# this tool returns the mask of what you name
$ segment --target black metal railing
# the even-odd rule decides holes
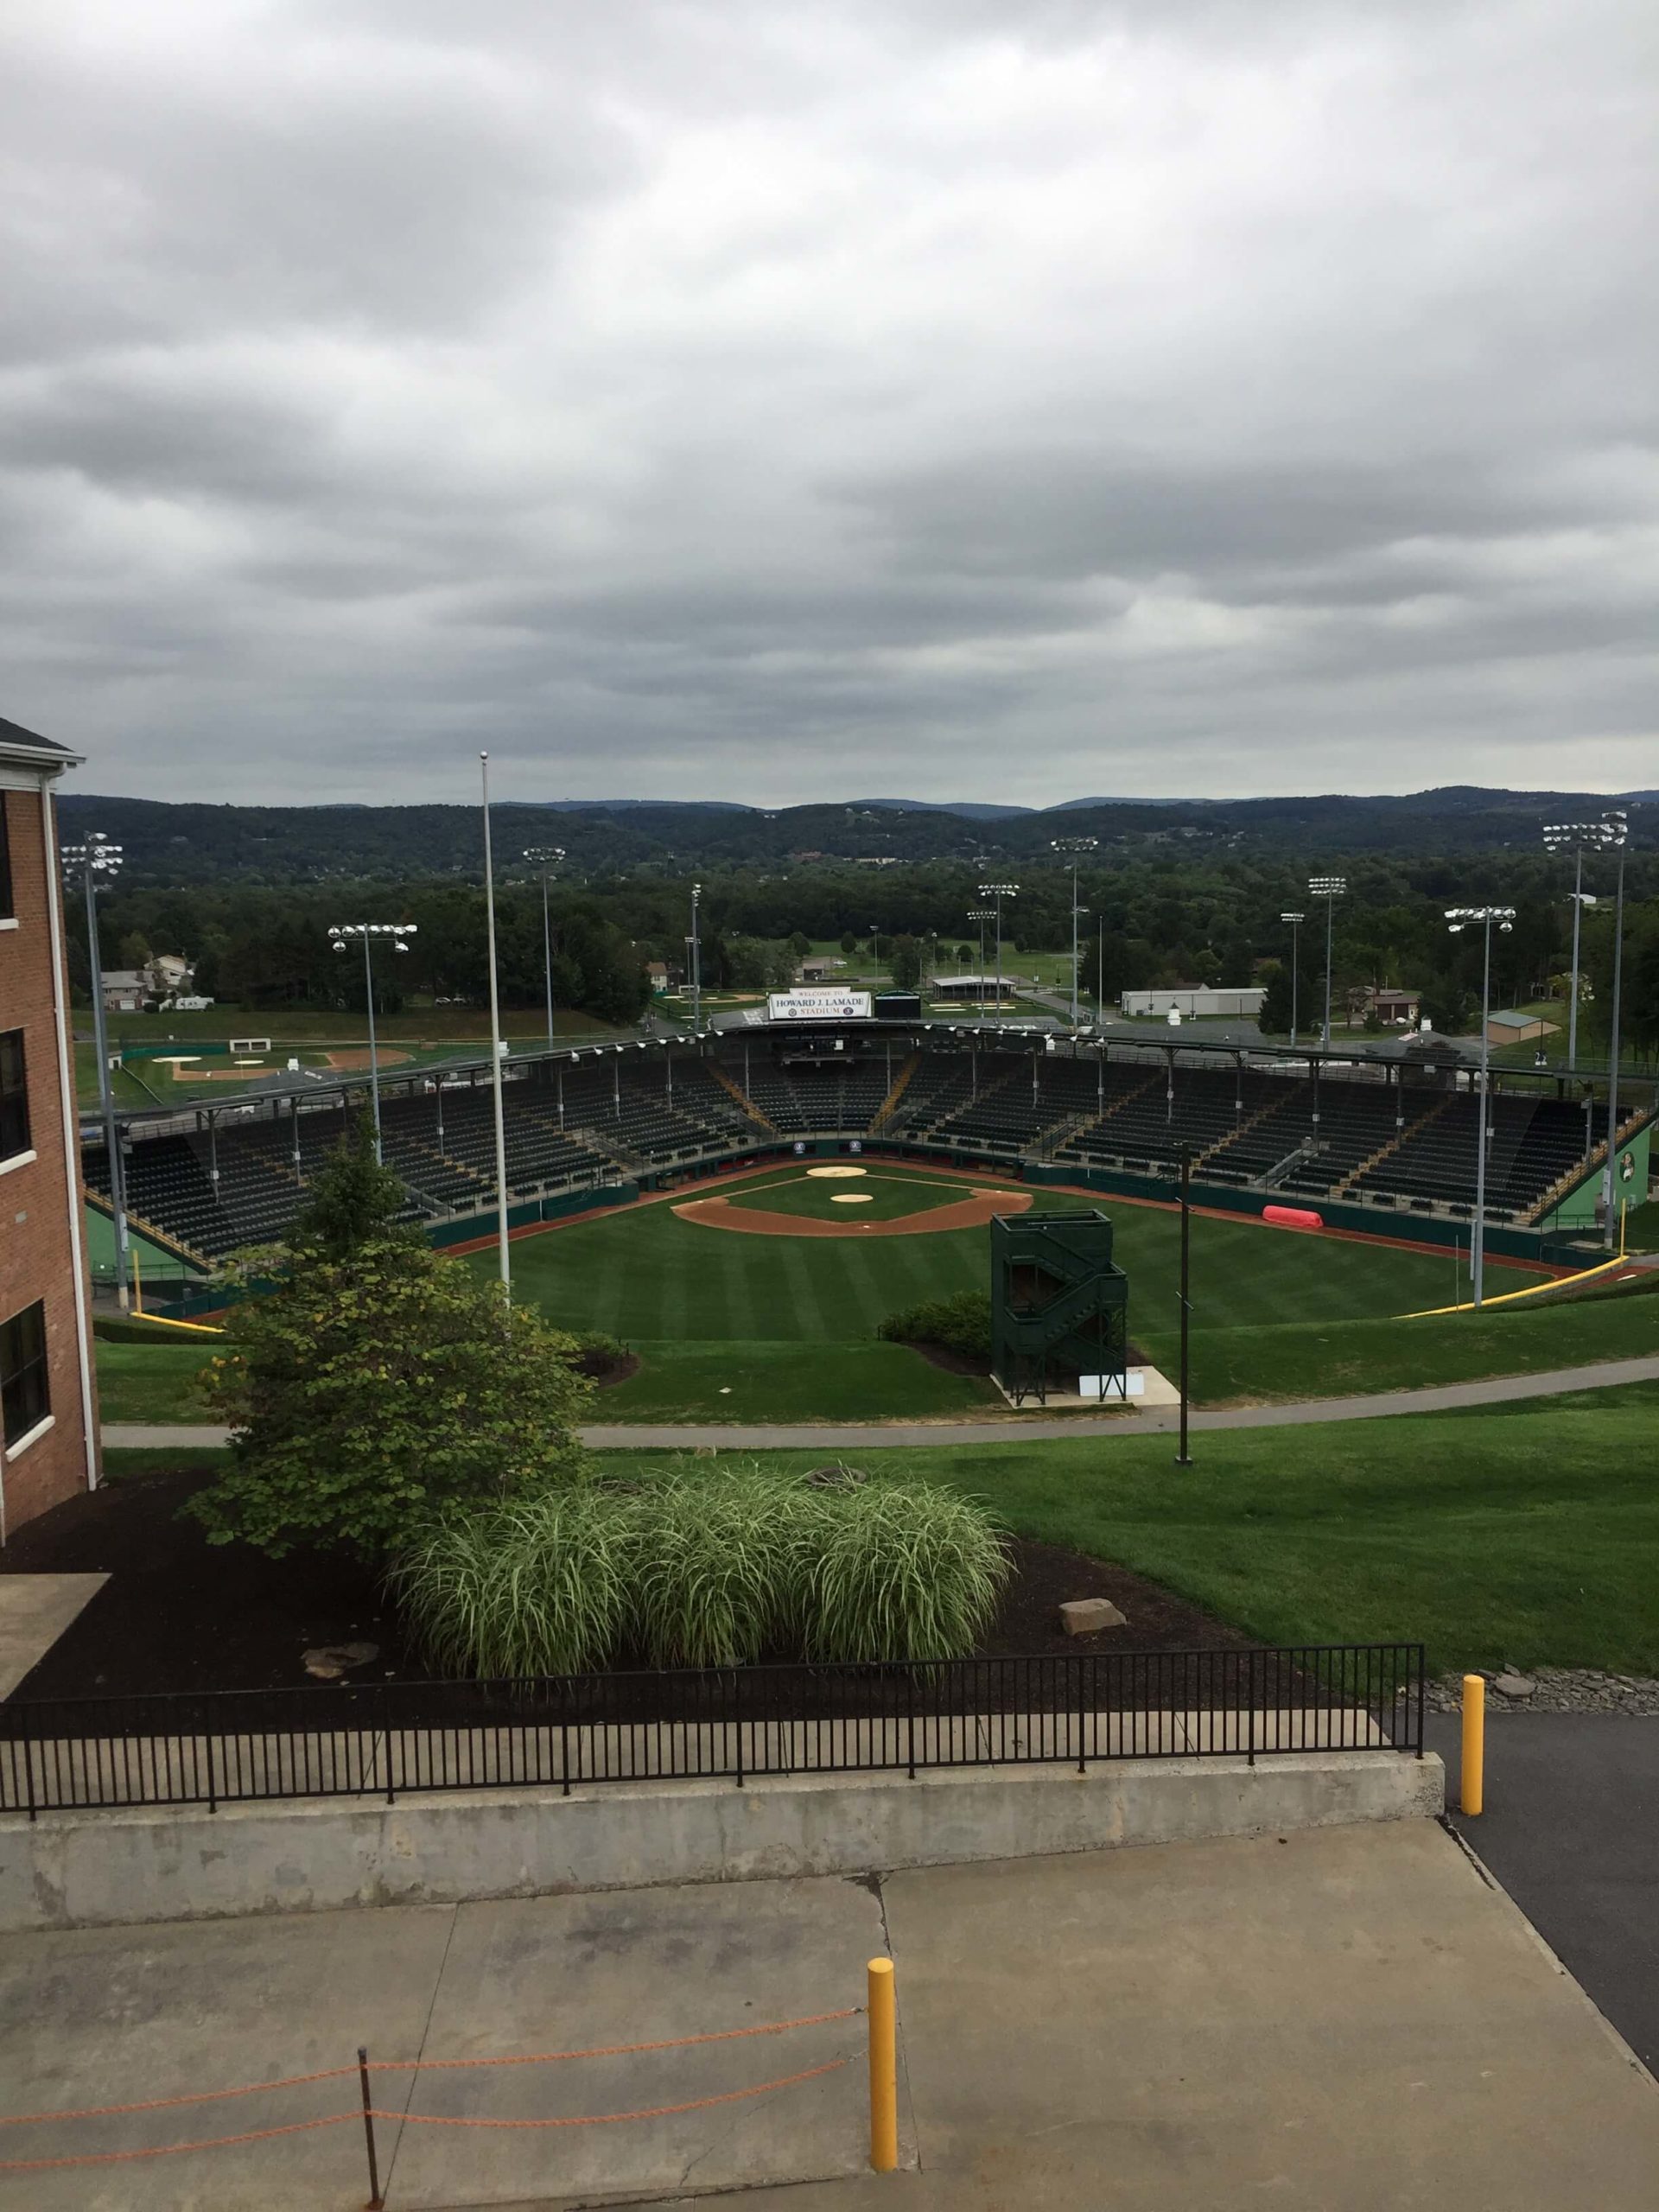
[[[0,1705],[0,1809],[14,1812],[269,1801],[495,1788],[572,1788],[640,1780],[750,1778],[759,1776],[952,1768],[1143,1758],[1246,1757],[1375,1750],[1423,1755],[1424,1660],[1421,1643],[1382,1643],[991,1657],[923,1665],[768,1666],[475,1682],[404,1682],[268,1691],[98,1698]]]

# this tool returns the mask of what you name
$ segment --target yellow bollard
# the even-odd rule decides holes
[[[1463,1677],[1461,1768],[1460,1772],[1460,1811],[1465,1815],[1478,1815],[1483,1812],[1485,1681],[1480,1675],[1470,1674]]]
[[[869,1961],[868,1970],[868,2050],[870,2101],[870,2165],[875,2172],[892,2172],[898,2165],[896,2011],[893,1961],[886,1957]]]

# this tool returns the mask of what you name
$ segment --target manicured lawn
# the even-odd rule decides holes
[[[1424,1639],[1435,1672],[1512,1661],[1659,1675],[1659,1496],[1651,1479],[1653,1408],[1646,1402],[1585,1412],[1533,1407],[1525,1421],[1498,1414],[1198,1434],[1192,1469],[1177,1470],[1169,1437],[859,1452],[855,1460],[869,1471],[945,1483],[986,1501],[1014,1532],[1129,1566],[1265,1641]],[[808,1454],[760,1454],[767,1464],[807,1465]],[[607,1453],[607,1471],[625,1471],[632,1455]]]
[[[213,1347],[191,1344],[114,1343],[100,1340],[96,1346],[100,1414],[104,1423],[207,1423],[214,1418],[191,1388],[193,1380],[213,1355]]]
[[[1006,1406],[988,1379],[942,1371],[905,1346],[858,1342],[804,1344],[788,1341],[643,1342],[634,1346],[643,1363],[637,1375],[600,1393],[592,1417],[597,1421],[687,1422],[876,1421],[898,1418],[924,1419],[966,1414]]]
[[[730,1193],[734,1205],[819,1221],[874,1221],[894,1219],[947,1206],[984,1189],[984,1185],[957,1184],[929,1175],[906,1173],[903,1169],[870,1169],[859,1175],[817,1176],[798,1170],[741,1187]]]
[[[868,1239],[762,1238],[682,1222],[669,1204],[657,1202],[519,1241],[512,1247],[515,1287],[565,1327],[602,1330],[627,1340],[800,1339],[844,1342],[871,1335],[884,1315],[900,1307],[988,1285],[989,1232],[983,1230]],[[1250,1221],[1198,1218],[1192,1228],[1194,1325],[1205,1329],[1390,1315],[1447,1302],[1455,1295],[1455,1258],[1274,1230]],[[1130,1277],[1129,1326],[1138,1340],[1175,1329],[1179,1230],[1174,1212],[1104,1202],[1116,1228],[1116,1254]],[[1505,1288],[1523,1287],[1536,1277],[1494,1267],[1491,1278]],[[1065,1209],[1084,1203],[1073,1197],[1035,1192],[1039,1207]],[[496,1263],[485,1253],[468,1262],[487,1274]]]

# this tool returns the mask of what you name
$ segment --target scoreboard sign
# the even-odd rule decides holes
[[[800,989],[768,995],[768,1019],[772,1021],[828,1022],[872,1018],[873,1001],[871,993],[829,988]]]

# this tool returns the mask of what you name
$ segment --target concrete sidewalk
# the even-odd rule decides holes
[[[1173,1432],[1179,1424],[1174,1411],[1109,1416],[1010,1416],[992,1421],[755,1426],[589,1425],[580,1433],[593,1449],[845,1449],[1011,1443],[1038,1438],[1110,1440]],[[1535,1374],[1503,1376],[1413,1390],[1196,1411],[1189,1416],[1193,1431],[1287,1427],[1455,1410],[1659,1379],[1659,1356],[1646,1356]],[[188,1449],[223,1446],[230,1434],[224,1427],[106,1423],[101,1435],[107,1447]]]
[[[1214,2212],[1261,2201],[1291,2212],[1395,2212],[1455,2203],[1460,2212],[1650,2212],[1659,2157],[1659,2093],[1512,1906],[1438,1825],[1417,1822],[915,1871],[883,1878],[762,1883],[0,1938],[0,2109],[110,2102],[345,2064],[361,2039],[377,2057],[481,2058],[692,2035],[859,2002],[865,1960],[891,1947],[899,1973],[905,2172],[867,2175],[861,2020],[828,2022],[785,2034],[551,2065],[374,2076],[384,2107],[512,2122],[681,2104],[811,2072],[762,2096],[600,2127],[381,2126],[388,2208],[563,2207],[616,2195],[664,2204],[741,2188],[747,2212]],[[136,2212],[343,2212],[365,2197],[361,2131],[348,2124],[156,2163],[0,2177],[0,2208]],[[230,2133],[351,2110],[352,2076],[260,2099],[84,2122],[79,2129],[6,2128],[0,2151],[11,2158]]]

